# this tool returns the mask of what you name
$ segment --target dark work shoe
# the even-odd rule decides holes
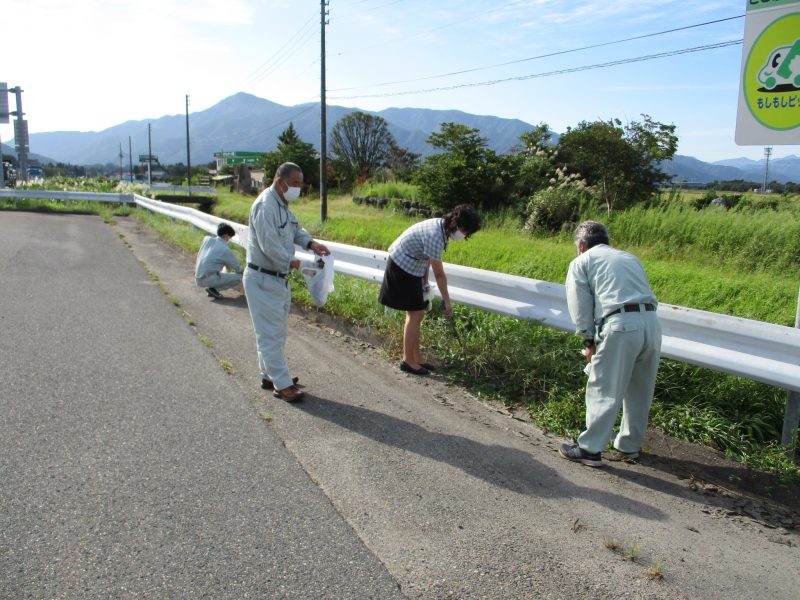
[[[274,390],[274,386],[272,381],[267,378],[262,378],[262,382],[261,385],[262,389],[269,390]],[[295,386],[299,381],[299,377],[292,377],[292,382]]]
[[[607,454],[607,458],[609,461],[622,462],[634,463],[638,462],[639,456],[639,452],[623,452],[616,449],[611,449]]]
[[[601,467],[603,465],[600,453],[589,453],[578,446],[578,444],[562,444],[559,450],[559,454],[564,458],[575,462],[579,462],[590,467]]]
[[[217,299],[219,299],[223,297],[221,293],[219,291],[212,287],[213,288],[208,288],[206,289],[207,293],[208,296]]]
[[[274,396],[287,402],[292,403],[300,401],[303,399],[305,394],[293,385],[286,388],[279,390],[272,391]]]
[[[400,369],[405,372],[417,375],[429,375],[429,370],[422,365],[419,369],[415,369],[409,365],[403,360],[400,364]]]

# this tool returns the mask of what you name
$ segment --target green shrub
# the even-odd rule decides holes
[[[582,204],[585,200],[586,193],[572,186],[564,186],[555,188],[546,188],[535,193],[528,204],[526,210],[525,229],[532,231],[560,231],[566,224],[575,222],[579,217]]]

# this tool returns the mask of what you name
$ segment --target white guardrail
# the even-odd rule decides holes
[[[160,192],[189,193],[216,195],[217,191],[216,188],[207,186],[179,186],[163,184],[153,184],[148,187],[148,190],[152,192]]]
[[[44,190],[30,190],[0,189],[0,198],[23,199],[32,199],[63,200],[69,203],[71,201],[91,201],[125,203],[134,203],[133,194],[102,193],[90,192],[79,192]]]
[[[790,390],[800,391],[800,329],[662,303],[657,307],[663,333],[662,356],[747,378]],[[572,332],[574,327],[568,312],[564,285],[452,264],[446,264],[449,293],[454,302]],[[379,283],[382,279],[388,253],[374,250],[321,240],[333,253],[336,272]],[[220,222],[231,224],[237,234],[232,241],[246,248],[248,232],[246,225],[218,218],[192,208],[158,201],[134,194],[132,200],[137,206],[187,223],[214,234]],[[0,190],[0,197],[17,197],[91,199],[103,201],[129,202],[127,195]],[[298,248],[298,256],[310,257],[308,251]],[[434,280],[432,290],[437,293]]]
[[[663,331],[662,356],[755,380],[790,390],[800,391],[800,329],[662,303],[657,308]],[[571,332],[575,329],[568,312],[564,285],[452,264],[445,264],[450,296],[453,302],[530,321]],[[388,255],[385,251],[374,250],[321,240],[333,253],[336,272],[381,283]],[[193,209],[152,200],[136,195],[133,200],[143,208],[189,222],[201,229],[215,234],[219,222],[228,222],[238,234],[232,241],[246,248],[248,229],[246,225],[224,220]],[[298,248],[298,255],[309,257],[308,251]],[[431,279],[432,289],[436,294],[435,280]]]

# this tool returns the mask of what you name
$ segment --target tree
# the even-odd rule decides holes
[[[361,112],[353,112],[340,119],[332,129],[330,139],[330,152],[337,171],[345,177],[348,183],[353,183],[360,179],[365,179],[373,175],[377,169],[385,164],[391,155],[392,147],[396,145],[387,123],[382,117]]]
[[[669,178],[659,170],[659,162],[672,158],[677,148],[677,138],[674,134],[675,126],[658,123],[646,115],[642,115],[644,120],[640,122],[633,122],[623,127],[620,120],[614,119],[608,121],[582,122],[574,129],[570,128],[560,138],[557,149],[557,160],[568,172],[580,174],[590,186],[594,186],[598,197],[605,203],[609,211],[615,207],[620,208],[646,200],[658,190],[658,185]]]
[[[402,148],[393,143],[390,149],[390,155],[387,161],[386,165],[391,172],[392,176],[399,181],[410,182],[412,178],[414,170],[418,168],[421,155],[410,151],[410,149]]]
[[[418,172],[416,180],[419,185],[422,200],[433,207],[443,210],[448,210],[459,204],[468,203],[486,208],[493,208],[497,203],[496,188],[497,158],[495,153],[488,147],[486,138],[480,137],[478,129],[455,123],[442,123],[440,132],[431,133],[427,141],[436,148],[442,149],[443,152],[429,156]]]
[[[287,127],[278,137],[278,144],[276,150],[267,153],[263,161],[267,179],[271,180],[280,164],[287,162],[292,162],[300,166],[304,176],[304,182],[319,189],[319,156],[313,144],[302,141],[291,122]]]
[[[556,151],[550,142],[551,135],[549,127],[546,123],[541,123],[535,128],[520,135],[521,145],[515,148],[515,153],[500,157],[500,176],[503,181],[508,182],[508,192],[510,204],[518,205],[522,202],[527,203],[533,194],[547,187],[553,179],[557,178],[555,157]]]

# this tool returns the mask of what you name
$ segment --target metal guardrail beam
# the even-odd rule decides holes
[[[657,310],[663,333],[662,356],[762,382],[789,390],[800,391],[800,329],[662,303]],[[458,265],[446,264],[450,297],[456,302],[476,308],[535,322],[566,331],[575,330],[567,310],[565,286],[558,284]],[[336,272],[379,283],[382,279],[388,253],[381,251],[324,241],[334,255]],[[246,248],[248,233],[246,225],[222,219],[188,207],[161,202],[133,194],[133,201],[139,206],[172,218],[185,221],[204,231],[215,233],[219,223],[226,222],[237,232],[234,243]],[[2,190],[0,197],[43,197],[41,192],[23,196],[13,190]],[[96,200],[119,202],[124,195],[94,194]],[[298,255],[310,256],[308,252],[298,247]]]
[[[154,192],[165,192],[188,193],[207,194],[216,195],[218,189],[208,186],[179,186],[163,184],[153,184],[148,187],[148,190]]]
[[[657,308],[663,334],[662,356],[800,392],[800,330],[788,327],[663,303]],[[446,263],[449,293],[453,301],[476,308],[535,322],[566,331],[574,331],[574,326],[568,312],[565,285]],[[382,281],[388,253],[381,251],[324,241],[335,257],[335,271],[378,283]],[[162,214],[180,215],[202,229],[213,232],[223,220],[190,208],[144,199],[149,206],[157,205]],[[233,241],[243,247],[247,245],[247,226],[225,220],[238,232]],[[308,252],[297,247],[297,255],[311,257]],[[435,282],[432,278],[432,290],[437,294]]]
[[[63,200],[68,201],[91,201],[125,203],[134,203],[133,194],[100,193],[90,192],[78,192],[43,190],[30,190],[0,189],[0,198],[25,199]]]

